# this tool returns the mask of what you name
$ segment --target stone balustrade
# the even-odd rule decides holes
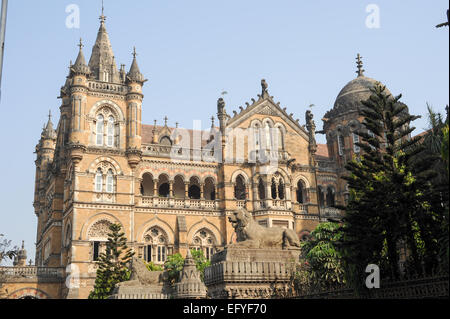
[[[232,282],[269,282],[274,281],[279,282],[288,281],[292,274],[292,268],[285,262],[274,262],[256,261],[252,262],[240,261],[223,261],[225,262],[216,263],[205,269],[205,285],[212,285],[223,281]]]
[[[215,200],[198,199],[166,197],[146,196],[141,196],[140,204],[143,206],[156,207],[171,207],[188,208],[211,209],[217,209],[218,205],[217,201]]]
[[[65,273],[64,268],[60,267],[44,267],[28,266],[23,267],[0,267],[0,273],[7,278],[14,278],[21,277],[32,278],[36,277],[41,278],[64,278]]]

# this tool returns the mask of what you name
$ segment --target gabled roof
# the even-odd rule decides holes
[[[282,109],[279,102],[278,103],[274,102],[273,97],[268,94],[267,87],[265,91],[263,87],[263,93],[260,95],[258,95],[258,100],[252,99],[252,104],[246,103],[247,107],[246,108],[240,107],[240,113],[234,112],[234,116],[229,119],[227,123],[227,127],[235,128],[240,124],[255,114],[262,114],[274,116],[278,116],[284,120],[287,124],[301,136],[308,140],[309,140],[308,133],[305,128],[300,125],[298,119],[294,121],[293,114],[286,113],[286,108]]]

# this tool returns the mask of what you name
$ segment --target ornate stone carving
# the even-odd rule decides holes
[[[91,238],[107,238],[110,231],[109,228],[111,224],[111,222],[107,220],[100,220],[93,224],[90,228],[88,233],[88,237]]]

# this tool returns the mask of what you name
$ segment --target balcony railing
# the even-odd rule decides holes
[[[212,209],[217,209],[218,205],[216,200],[196,199],[192,199],[188,198],[186,199],[182,198],[166,197],[142,196],[140,202],[142,206],[157,207],[168,207],[189,208]]]
[[[31,278],[35,277],[44,278],[64,278],[64,268],[56,267],[44,267],[28,266],[23,267],[0,267],[0,273],[6,277],[6,278],[11,277],[18,277]]]
[[[326,208],[322,208],[322,212],[324,217],[342,217],[341,209],[340,211],[339,209],[332,207],[324,207]]]

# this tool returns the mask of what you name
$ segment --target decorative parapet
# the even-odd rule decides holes
[[[65,279],[65,269],[62,267],[46,267],[26,266],[24,267],[0,267],[0,274],[4,282],[33,282],[54,281],[59,282]]]

